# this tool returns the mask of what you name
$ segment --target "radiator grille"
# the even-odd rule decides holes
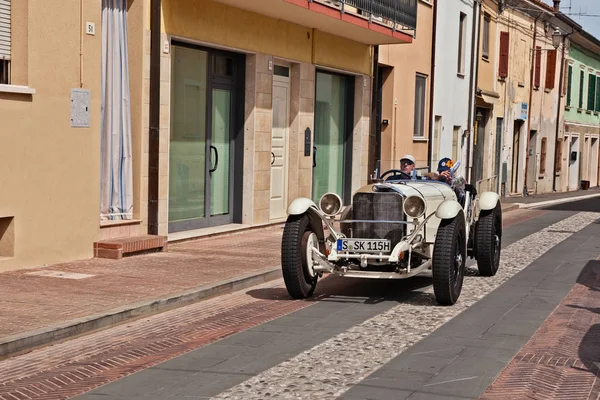
[[[352,217],[356,220],[382,220],[403,221],[402,197],[400,194],[391,192],[387,193],[380,193],[356,193],[353,198]],[[405,233],[405,225],[401,224],[379,223],[363,223],[355,222],[353,226],[352,236],[356,238],[381,239],[388,239],[392,241],[392,246],[400,241]]]

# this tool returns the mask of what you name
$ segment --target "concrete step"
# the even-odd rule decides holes
[[[127,255],[131,255],[151,251],[167,251],[167,236],[149,235],[140,236],[117,238],[95,242],[94,245],[94,257],[99,258],[116,259],[120,259]]]

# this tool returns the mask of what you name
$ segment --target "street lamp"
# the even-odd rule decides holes
[[[556,49],[558,49],[559,46],[561,41],[562,36],[562,32],[557,28],[556,28],[552,35],[552,39],[553,45],[555,48]]]

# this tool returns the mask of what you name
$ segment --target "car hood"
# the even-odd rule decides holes
[[[376,192],[380,190],[385,191],[393,190],[406,196],[419,195],[427,201],[442,201],[450,199],[456,199],[456,195],[451,187],[445,183],[434,181],[421,182],[415,181],[409,181],[411,182],[391,183],[378,183],[366,185],[359,190],[359,192]]]

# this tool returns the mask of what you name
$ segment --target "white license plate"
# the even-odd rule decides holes
[[[370,253],[387,253],[391,252],[391,240],[371,239],[337,239],[337,252],[347,252]]]

